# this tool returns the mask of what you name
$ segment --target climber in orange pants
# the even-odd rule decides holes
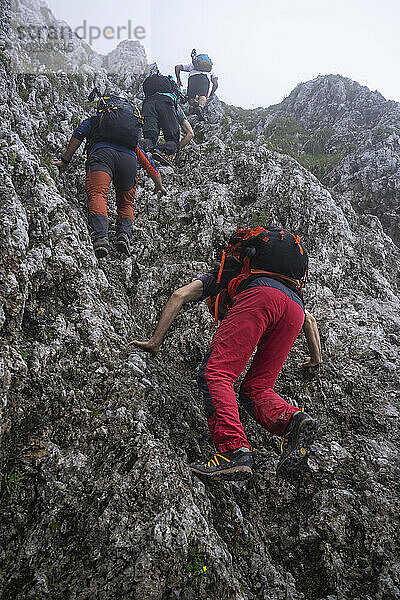
[[[60,161],[54,161],[54,165],[58,167],[61,174],[66,170],[73,155],[84,139],[88,138],[88,157],[86,163],[86,173],[85,190],[87,194],[89,207],[89,216],[88,221],[94,249],[96,256],[100,258],[107,256],[109,251],[108,230],[107,197],[111,181],[113,181],[116,190],[117,210],[117,249],[127,255],[131,254],[131,245],[133,214],[133,202],[135,197],[136,185],[137,161],[144,168],[155,184],[155,191],[166,195],[166,190],[162,182],[161,176],[153,163],[137,144],[135,151],[109,142],[104,142],[91,136],[91,119],[86,119],[77,127],[73,133],[67,149]]]

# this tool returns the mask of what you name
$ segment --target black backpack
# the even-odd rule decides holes
[[[308,258],[306,250],[299,236],[293,234],[289,231],[278,227],[259,227],[252,229],[237,229],[230,239],[228,246],[224,249],[225,254],[232,254],[238,258],[244,263],[247,256],[249,260],[249,269],[254,270],[261,270],[282,276],[300,285],[307,271],[308,265]]]
[[[171,75],[169,75],[168,78],[170,82],[171,86],[172,92],[176,99],[179,104],[182,104],[187,102],[187,98],[185,94],[181,91],[178,85]]]
[[[143,121],[139,108],[128,100],[111,94],[100,97],[97,103],[97,112],[96,116],[91,118],[91,130],[89,144],[91,146],[98,142],[107,142],[127,148],[131,150],[136,150],[140,132],[140,128],[143,123]]]
[[[250,229],[238,229],[231,235],[228,246],[224,249],[217,279],[217,284],[223,280],[225,260],[227,256],[232,256],[239,260],[242,265],[241,273],[230,280],[227,286],[216,297],[209,300],[209,307],[216,320],[216,324],[236,294],[240,293],[246,286],[250,279],[265,276],[279,280],[301,295],[308,269],[308,255],[301,238],[279,227],[260,227]],[[221,314],[221,305],[225,306]]]
[[[171,82],[168,76],[161,75],[158,71],[150,74],[143,82],[143,90],[146,98],[147,98],[157,93],[173,93]]]

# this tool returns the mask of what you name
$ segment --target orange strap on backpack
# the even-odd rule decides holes
[[[228,249],[224,249],[222,253],[221,262],[217,278],[217,283],[220,283],[224,265],[225,263],[226,255],[226,251],[224,251]]]
[[[229,282],[227,289],[228,297],[232,298],[236,295],[236,291],[243,280],[253,274],[264,274],[274,276],[293,284],[302,291],[307,274],[307,272],[302,281],[294,279],[279,273],[258,269],[250,269],[250,257],[245,256],[243,260],[243,266],[240,274]],[[236,256],[235,252],[245,241],[254,236],[255,237],[264,232],[267,234],[271,231],[263,227],[259,226],[251,229],[237,229],[234,235],[241,237],[235,244],[234,236],[232,236],[230,242],[227,247],[223,250],[217,278],[217,283],[221,282],[224,267],[227,256],[232,255]],[[216,327],[218,324],[218,317],[220,296],[224,289],[217,296],[215,301],[214,310],[212,310],[212,303],[210,297],[208,301],[209,311],[214,314]],[[297,235],[291,234],[302,255],[304,252],[301,242],[301,238]],[[265,237],[261,240],[267,243],[271,238]],[[284,233],[282,229],[279,233],[283,241]]]

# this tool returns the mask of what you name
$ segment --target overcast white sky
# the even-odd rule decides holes
[[[319,74],[339,73],[379,91],[387,98],[400,101],[399,57],[400,53],[400,0],[140,0],[112,0],[46,0],[57,18],[64,19],[74,28],[87,22],[87,26],[110,27],[124,26],[131,20],[132,32],[136,26],[144,26],[146,38],[142,40],[150,62],[157,62],[161,72],[172,74],[175,63],[189,62],[192,47],[211,56],[220,84],[218,95],[224,101],[245,107],[266,106],[279,102],[300,82],[312,79]],[[97,52],[108,53],[118,44],[117,40],[102,37],[91,45]]]

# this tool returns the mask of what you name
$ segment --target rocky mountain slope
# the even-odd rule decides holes
[[[0,225],[1,498],[0,595],[6,600],[46,599],[213,600],[389,600],[400,597],[398,552],[399,498],[399,311],[398,288],[399,250],[374,214],[354,210],[357,188],[338,166],[334,189],[325,186],[291,156],[271,150],[271,140],[260,138],[270,125],[264,109],[244,112],[214,100],[209,107],[209,123],[196,125],[196,141],[181,153],[176,171],[162,170],[169,195],[159,200],[150,181],[141,173],[135,208],[135,250],[130,259],[113,252],[108,260],[95,260],[86,226],[82,156],[61,180],[51,166],[51,157],[60,155],[75,124],[91,110],[86,101],[96,73],[107,87],[137,95],[146,67],[136,73],[126,67],[140,62],[144,49],[127,41],[112,53],[112,64],[123,68],[109,76],[105,68],[111,57],[84,72],[49,72],[39,75],[22,75],[23,48],[16,45],[13,31],[5,27],[0,38]],[[319,321],[326,365],[319,374],[301,373],[298,367],[306,351],[303,338],[298,340],[276,384],[279,392],[304,407],[320,421],[320,435],[306,476],[297,486],[277,480],[274,473],[279,453],[279,442],[242,414],[244,425],[255,450],[256,474],[251,482],[205,485],[189,474],[188,462],[213,452],[195,379],[197,368],[213,332],[213,322],[203,302],[189,307],[180,314],[159,356],[154,360],[126,345],[130,339],[148,337],[171,290],[209,269],[215,258],[214,250],[236,226],[268,222],[303,233],[311,259],[310,277],[305,294],[307,306]],[[322,122],[326,107],[324,95],[313,100]],[[110,197],[111,240],[115,224],[115,197]],[[309,127],[320,126],[312,106]],[[311,102],[315,81],[305,85]],[[366,108],[359,111],[362,123],[369,119]],[[38,2],[36,19],[44,18]]]
[[[387,234],[400,246],[400,103],[388,101],[378,92],[372,92],[366,87],[340,75],[327,75],[299,85],[281,103],[266,109],[258,109],[254,111],[242,111],[232,107],[228,109],[227,130],[233,129],[233,139],[255,139],[273,150],[291,155],[339,195],[347,197],[358,214],[370,213],[378,216]]]

